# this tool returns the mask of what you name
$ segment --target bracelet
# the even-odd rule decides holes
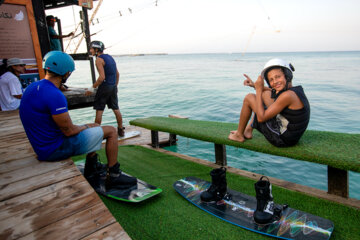
[[[86,127],[87,130],[89,127],[87,124],[83,125]]]

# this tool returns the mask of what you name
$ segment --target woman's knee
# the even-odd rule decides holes
[[[252,93],[250,93],[246,95],[243,102],[245,103],[243,104],[248,104],[248,105],[252,103],[253,101],[254,103],[256,99],[256,95]]]

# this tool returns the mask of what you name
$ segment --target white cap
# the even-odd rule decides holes
[[[8,66],[21,65],[25,65],[25,63],[21,60],[23,59],[17,58],[11,58],[7,60],[7,66],[10,67]]]

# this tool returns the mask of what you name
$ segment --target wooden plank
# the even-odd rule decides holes
[[[114,223],[84,238],[82,238],[82,240],[86,240],[105,239],[110,240],[114,239],[115,240],[119,239],[124,240],[129,240],[131,239],[128,235],[119,224],[120,223]]]
[[[13,110],[11,111],[0,111],[0,118],[1,120],[9,118],[16,116],[20,115],[19,114],[19,110]]]
[[[31,153],[35,156],[34,152],[30,144],[28,143],[23,143],[19,144],[3,147],[0,148],[0,156],[2,156],[2,159],[0,159],[0,162],[4,162],[6,161],[8,157],[13,158],[14,155],[17,155],[13,153],[18,153],[22,152],[24,154]]]
[[[85,177],[84,179],[83,175],[79,175],[65,180],[60,182],[55,183],[44,187],[10,199],[3,201],[0,202],[0,207],[1,211],[7,211],[14,207],[14,206],[18,206],[23,205],[32,200],[35,199],[50,195],[66,187],[71,187],[72,184],[82,182],[86,182]],[[0,219],[4,219],[4,213],[0,211]],[[59,197],[58,194],[57,197]]]
[[[39,175],[49,172],[62,171],[63,168],[74,166],[74,162],[70,159],[61,161],[53,162],[40,162],[34,159],[34,166],[31,166],[24,168],[17,169],[11,172],[5,173],[0,175],[0,188],[4,185],[33,177]],[[36,182],[33,183],[36,184]]]
[[[116,221],[102,202],[78,213],[42,228],[23,237],[19,238],[23,240],[30,239],[79,239],[88,236],[90,231],[94,232],[112,224],[116,222]]]
[[[75,182],[49,194],[35,199],[28,198],[27,194],[20,196],[28,201],[22,203],[9,206],[5,204],[6,208],[1,211],[0,231],[7,235],[11,232],[11,235],[5,237],[16,238],[21,237],[43,228],[51,224],[55,223],[100,203],[102,203],[99,197],[86,181]],[[6,202],[12,202],[11,200]],[[29,195],[34,195],[30,193]]]
[[[43,174],[31,177],[31,178],[24,181],[18,181],[4,185],[0,186],[0,202],[35,190],[55,183],[60,182],[73,177],[81,175],[75,166],[71,165],[61,169],[61,171],[53,171],[47,172]]]
[[[23,132],[19,132],[17,133],[12,133],[5,136],[0,136],[0,147],[6,146],[6,144],[11,145],[21,143],[29,143],[29,142],[25,133]],[[1,129],[0,129],[1,132],[3,130]]]
[[[0,131],[1,129],[0,134],[0,136],[7,136],[11,134],[18,133],[24,133],[24,129],[23,129],[22,125],[17,125],[19,126],[15,126],[6,128],[1,128]]]
[[[131,139],[122,140],[118,142],[118,145],[140,145],[151,144],[151,132],[150,130],[135,126],[126,126],[125,132],[126,131],[140,131],[141,133],[142,134],[138,137],[130,138]],[[159,133],[159,142],[161,143],[167,141],[168,141],[169,135],[168,133],[160,132]]]
[[[13,171],[18,169],[36,165],[36,164],[40,163],[39,161],[34,158],[34,156],[25,157],[25,158],[10,160],[12,161],[8,161],[1,163],[0,164],[0,174],[1,174]],[[1,179],[1,175],[0,177]]]
[[[330,194],[325,191],[319,190],[319,189],[306,186],[294,183],[279,179],[271,177],[269,177],[272,184],[291,190],[309,195],[315,197],[324,199],[342,204],[360,209],[360,200],[352,198],[345,198],[335,195]],[[143,145],[143,147],[151,148],[151,149],[187,160],[200,164],[214,168],[220,167],[217,164],[201,159],[169,151],[161,148],[157,149],[151,147],[147,145]],[[227,171],[236,174],[252,179],[256,181],[263,175],[255,173],[227,166]]]
[[[349,176],[348,171],[343,170],[335,168],[328,166],[328,193],[347,198],[349,197]]]
[[[22,150],[16,151],[16,154],[13,153],[15,152],[8,151],[2,152],[0,148],[0,153],[2,157],[1,159],[0,157],[0,163],[4,163],[10,161],[18,159],[30,157],[34,157],[36,160],[36,155],[33,150],[30,146],[26,145],[24,149]]]

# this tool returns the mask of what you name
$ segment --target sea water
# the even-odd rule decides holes
[[[244,73],[249,75],[255,82],[265,63],[272,58],[282,58],[292,63],[295,68],[293,85],[302,85],[311,105],[311,117],[308,129],[324,131],[351,133],[360,133],[360,70],[360,52],[297,52],[295,53],[248,53],[244,55],[240,54],[188,54],[129,56],[115,57],[120,74],[120,78],[118,95],[120,108],[126,126],[131,119],[153,116],[167,116],[171,114],[185,116],[195,120],[221,121],[237,123],[242,105],[242,101],[246,94],[255,93],[253,89],[243,85]],[[321,189],[327,191],[327,167],[323,165],[259,153],[233,147],[227,146],[227,160],[229,166]],[[214,162],[214,144],[185,138],[179,136],[178,144],[166,149],[180,153]],[[68,86],[79,87],[91,87],[90,70],[88,61],[76,61],[76,70],[68,81]],[[94,121],[95,111],[91,108],[70,111],[71,117],[76,124],[80,124]],[[350,197],[360,199],[360,173],[350,172]],[[116,120],[111,110],[105,110],[102,124],[116,126]]]

